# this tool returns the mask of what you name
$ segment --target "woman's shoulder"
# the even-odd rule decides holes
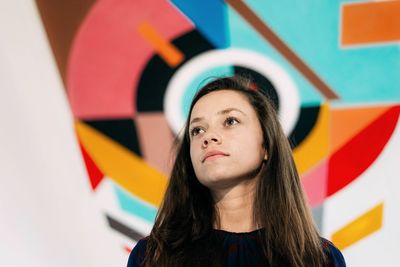
[[[131,252],[129,256],[127,267],[141,267],[143,263],[144,257],[145,259],[145,254],[147,242],[147,236],[146,238],[140,239],[135,246]]]
[[[328,267],[345,267],[346,265],[344,258],[340,250],[330,241],[326,239],[321,237],[321,241],[322,243],[323,249],[328,258]]]

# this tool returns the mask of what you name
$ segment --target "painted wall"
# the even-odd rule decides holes
[[[95,234],[77,223],[72,229],[97,236],[100,231],[108,244],[100,249],[118,266],[123,266],[135,241],[148,234],[167,183],[173,155],[171,148],[173,139],[182,128],[191,98],[202,83],[210,76],[240,73],[250,74],[263,85],[279,107],[279,114],[285,131],[294,145],[294,156],[314,217],[323,236],[331,240],[342,250],[349,266],[396,266],[396,242],[400,236],[399,188],[400,108],[400,24],[400,1],[222,1],[212,0],[194,1],[86,0],[74,5],[67,1],[36,0],[26,12],[37,24],[34,33],[23,35],[27,43],[40,40],[42,50],[51,61],[41,72],[33,66],[32,80],[49,73],[39,81],[57,78],[58,85],[47,89],[54,93],[41,97],[42,103],[55,103],[53,97],[63,99],[56,105],[65,107],[61,114],[44,117],[44,121],[62,123],[71,133],[60,140],[69,140],[62,149],[70,149],[80,173],[68,172],[77,182],[70,185],[76,192],[64,192],[65,199],[84,197],[91,223],[99,225]],[[16,48],[11,44],[22,43],[10,33],[21,32],[14,24],[2,25],[7,38],[2,41],[4,57],[10,58],[11,48],[22,61],[36,62],[37,56],[23,54],[23,48]],[[11,60],[0,63],[5,72],[23,73],[27,66],[17,65],[8,71]],[[61,164],[56,168],[67,168],[52,156],[42,164]],[[13,6],[13,14],[20,14],[22,7],[17,4],[2,4],[7,7]],[[17,96],[29,102],[33,96],[23,93]],[[80,214],[71,214],[70,220],[84,220]],[[30,123],[32,115],[23,113],[19,116]],[[52,186],[46,202],[52,202],[54,191]],[[92,250],[103,242],[91,242]],[[46,131],[50,141],[56,133]],[[86,260],[97,261],[89,252]],[[81,266],[96,266],[88,264],[83,258]],[[25,86],[38,89],[39,83]],[[21,240],[32,244],[38,240]],[[8,83],[21,87],[18,81]]]

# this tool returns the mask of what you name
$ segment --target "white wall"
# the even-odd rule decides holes
[[[9,1],[4,0],[0,2],[0,266],[5,267],[33,266],[41,267],[66,266],[82,267],[97,266],[125,266],[126,258],[121,256],[119,244],[114,244],[110,231],[104,231],[106,222],[94,202],[73,128],[73,118],[70,112],[64,89],[56,68],[34,1],[13,0]]]

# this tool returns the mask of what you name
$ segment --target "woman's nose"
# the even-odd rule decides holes
[[[216,133],[210,133],[206,135],[205,134],[204,139],[202,145],[205,147],[209,145],[210,143],[214,143],[217,144],[221,143],[221,136],[220,136]]]

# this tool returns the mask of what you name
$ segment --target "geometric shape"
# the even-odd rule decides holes
[[[304,3],[300,1],[291,2],[288,6],[285,1],[277,1],[271,2],[250,0],[252,1],[242,1],[248,4],[284,41],[292,49],[325,81],[334,89],[341,99],[337,104],[344,106],[371,104],[392,104],[400,101],[400,91],[398,86],[400,82],[400,51],[397,43],[379,46],[364,46],[347,49],[340,49],[340,9],[342,3],[357,2],[384,2],[382,1],[321,1]],[[300,89],[300,94],[303,104],[315,104],[323,101],[323,96],[295,69],[290,65],[286,61],[274,47],[263,40],[261,36],[256,32],[232,9],[228,9],[231,47],[243,47],[256,50],[269,55],[282,65],[286,67]],[[281,12],[285,12],[286,16],[281,16]]]
[[[327,186],[328,176],[327,178],[328,170],[328,163],[326,159],[323,159],[318,165],[309,171],[301,177],[301,181],[303,188],[304,192],[306,193],[308,202],[311,207],[321,206],[327,195]]]
[[[150,44],[154,49],[167,64],[171,67],[175,67],[181,63],[184,59],[184,54],[180,51],[160,34],[156,30],[152,25],[146,22],[142,22],[138,27],[138,31],[146,41],[150,43]]]
[[[330,100],[339,99],[339,97],[309,66],[291,49],[289,47],[258,15],[252,10],[249,7],[244,1],[238,0],[227,0],[226,2],[257,32],[283,56],[312,84],[313,84],[320,93],[326,98]]]
[[[136,120],[138,134],[139,134],[141,149],[143,153],[143,159],[149,164],[167,176],[170,174],[172,167],[172,153],[174,137],[162,112],[140,112],[142,113],[137,113]]]
[[[368,236],[377,231],[382,227],[383,215],[383,210],[384,204],[380,203],[362,215],[339,230],[334,233],[331,238],[332,242],[341,250],[345,249],[360,240]]]
[[[330,141],[330,150],[331,154],[338,150],[342,146],[347,142],[354,136],[372,122],[379,117],[392,106],[365,106],[363,107],[339,108],[331,110]]]
[[[207,70],[200,73],[190,81],[189,85],[187,86],[180,102],[181,106],[181,112],[185,118],[188,116],[191,102],[195,95],[198,91],[200,87],[206,83],[206,81],[210,81],[214,77],[222,77],[231,76],[235,74],[232,66],[221,66],[213,68],[208,68]]]
[[[123,246],[123,250],[125,250],[129,255],[131,253],[132,249],[130,246],[126,245]]]
[[[284,132],[290,134],[297,120],[300,109],[300,101],[296,85],[286,70],[271,59],[265,55],[252,50],[235,48],[224,49],[209,51],[203,53],[181,67],[171,79],[165,92],[164,103],[165,115],[174,133],[179,133],[185,122],[185,117],[179,105],[182,101],[188,86],[198,75],[210,69],[228,65],[245,67],[256,71],[271,81],[274,85],[279,97],[280,105],[279,114]]]
[[[341,26],[341,43],[343,46],[350,45],[360,45],[389,42],[396,42],[400,41],[400,1],[381,1],[373,2],[351,3],[344,3],[342,6],[342,19],[340,24]]]
[[[359,176],[377,159],[392,135],[398,121],[400,110],[400,106],[395,106],[386,111],[384,114],[371,123],[333,154],[329,160],[327,195],[330,196],[346,186]]]
[[[318,230],[321,232],[323,231],[322,226],[323,228],[323,205],[318,205],[320,206],[313,207],[311,211],[312,211],[312,214],[313,218]]]
[[[321,103],[321,104],[317,120],[314,126],[311,131],[308,135],[293,151],[293,155],[298,171],[301,176],[310,170],[320,162],[328,156],[329,143],[328,142],[328,129],[330,112],[328,103]]]
[[[140,156],[142,155],[140,149],[136,126],[135,125],[135,121],[130,118],[118,118],[110,120],[105,119],[91,120],[83,120],[83,122],[87,124],[120,144],[131,151]]]
[[[133,240],[137,241],[143,238],[144,236],[135,231],[135,230],[124,224],[107,214],[106,213],[106,218],[108,223],[111,228],[120,233],[132,239]]]
[[[80,119],[106,119],[126,117],[134,118],[136,109],[136,88],[142,72],[154,52],[153,48],[140,36],[136,29],[144,21],[152,24],[165,39],[170,40],[194,28],[189,20],[170,3],[163,0],[154,0],[152,1],[96,1],[81,24],[77,33],[74,37],[73,45],[69,52],[67,75],[67,83],[68,95],[74,116]]]
[[[94,161],[103,173],[127,191],[141,199],[157,207],[160,205],[166,188],[167,178],[156,170],[148,165],[145,161],[124,147],[82,122],[76,121],[75,126],[80,140],[85,148],[92,157]]]
[[[58,68],[58,73],[61,75],[65,86],[66,82],[66,71],[69,51],[73,43],[74,37],[78,29],[80,24],[96,0],[85,0],[79,1],[79,4],[75,5],[71,5],[68,0],[60,1],[56,1],[36,0],[35,2],[42,19],[42,22],[47,34],[47,39],[51,46],[55,60],[56,60]]]
[[[170,1],[184,14],[195,24],[197,30],[203,34],[215,47],[220,48],[225,48],[229,46],[229,42],[227,34],[226,26],[227,18],[226,5],[221,1],[211,0],[193,1],[175,0]]]
[[[154,221],[157,211],[157,209],[152,206],[129,194],[122,189],[117,185],[114,184],[113,188],[118,200],[120,206],[123,211],[141,218],[151,223],[154,223]]]
[[[135,98],[135,104],[138,112],[155,112],[153,111],[162,112],[163,110],[163,104],[165,91],[170,80],[176,71],[177,68],[171,68],[158,54],[154,54],[147,62],[143,69],[140,77],[138,77],[138,83]],[[185,59],[181,66],[192,58],[204,52],[216,48],[211,44],[196,30],[192,30],[175,38],[171,43],[180,50],[185,55]]]
[[[320,109],[320,108],[319,104],[318,106],[311,106],[301,107],[300,113],[293,131],[291,133],[289,139],[293,148],[297,147],[297,146],[303,142],[315,126],[315,125],[317,121]]]
[[[104,175],[101,171],[97,166],[84,147],[80,141],[78,135],[78,140],[79,144],[83,157],[89,177],[90,182],[93,190],[97,189],[96,188],[103,179]]]

